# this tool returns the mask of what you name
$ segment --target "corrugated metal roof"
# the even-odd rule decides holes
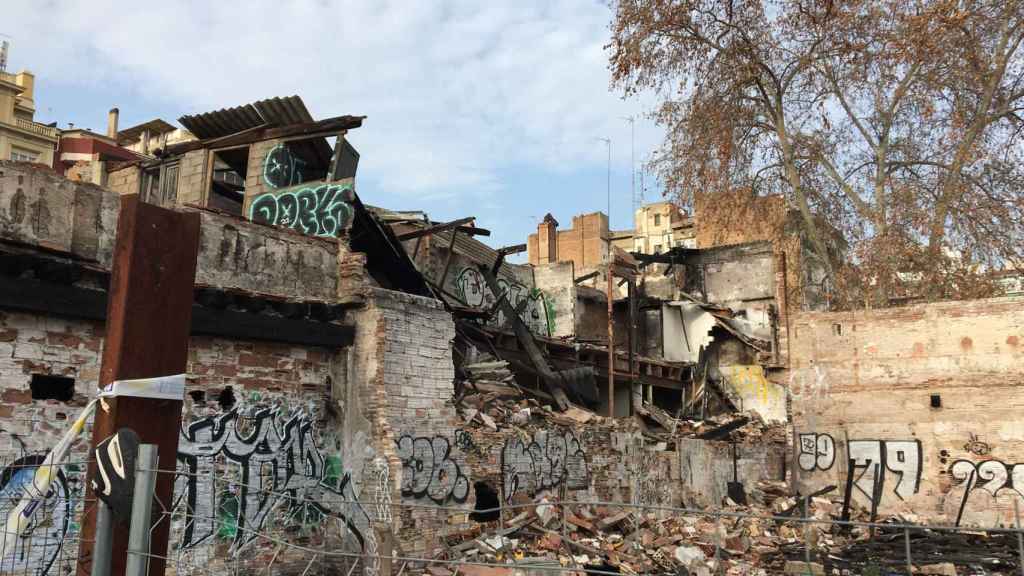
[[[195,115],[184,115],[178,121],[201,140],[205,140],[225,136],[263,125],[284,126],[292,124],[310,123],[314,120],[300,97],[295,95],[282,98],[276,97],[236,107]]]

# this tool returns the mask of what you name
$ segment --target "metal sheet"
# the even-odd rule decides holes
[[[262,125],[284,126],[292,124],[309,123],[314,121],[301,98],[296,95],[282,98],[276,97],[240,106],[194,115],[186,115],[179,118],[181,124],[202,140],[225,136]]]

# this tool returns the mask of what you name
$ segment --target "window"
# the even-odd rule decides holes
[[[661,215],[659,214],[655,214],[654,217],[654,226],[656,226],[656,227],[661,225]]]
[[[662,245],[660,244],[656,244],[654,247],[654,254],[660,254],[662,250]]]
[[[38,154],[34,152],[22,149],[14,148],[12,147],[10,158],[10,160],[18,162],[24,162],[35,163],[38,159]]]
[[[70,377],[40,374],[32,374],[30,384],[31,398],[34,400],[57,400],[63,402],[68,402],[73,400],[75,379]]]
[[[140,193],[141,199],[146,202],[163,206],[173,206],[177,199],[177,191],[179,164],[176,162],[171,164],[162,165],[145,170],[142,175]]]

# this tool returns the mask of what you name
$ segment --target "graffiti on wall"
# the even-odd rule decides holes
[[[403,435],[397,441],[397,454],[402,462],[402,482],[401,491],[403,496],[414,498],[426,497],[439,504],[451,501],[459,503],[465,502],[469,494],[469,481],[457,462],[451,458],[451,445],[447,439],[441,436],[429,437],[414,437],[410,435]]]
[[[919,440],[849,440],[846,447],[848,462],[847,473],[853,476],[852,487],[869,499],[881,498],[887,491],[903,501],[919,491],[922,468],[922,448]],[[806,472],[825,471],[832,469],[836,460],[836,443],[829,434],[800,434],[797,459],[800,469]]]
[[[531,439],[512,438],[506,441],[502,454],[502,471],[505,496],[509,502],[516,493],[521,491],[532,496],[542,490],[554,488],[564,483],[568,489],[587,489],[589,474],[585,454],[580,443],[571,432],[536,431]]]
[[[354,213],[350,203],[354,198],[351,181],[342,183],[319,183],[315,185],[280,191],[269,192],[256,197],[251,203],[249,215],[251,221],[294,229],[304,234],[323,237],[335,237],[351,223]]]
[[[74,500],[78,492],[78,479],[76,474],[67,474],[61,468],[42,502],[31,514],[31,523],[24,536],[17,539],[11,553],[0,560],[4,572],[40,575],[48,573],[58,556],[72,527],[73,521]],[[45,460],[45,454],[34,454],[17,458],[4,468],[0,476],[0,518],[7,518],[12,508],[17,505],[24,493],[32,489],[32,481],[38,467]]]
[[[956,489],[950,492],[947,502],[947,512],[956,514],[955,524],[959,526],[966,515],[978,520],[980,515],[980,523],[1000,522],[1000,508],[1003,512],[1003,521],[1013,520],[1013,500],[1024,497],[1024,464],[1013,464],[994,459],[977,462],[965,459],[954,461],[948,470]],[[970,500],[974,500],[973,505],[968,505]]]
[[[520,317],[527,326],[535,333],[547,336],[551,335],[554,325],[554,310],[541,291],[499,276],[498,283],[513,308],[521,309]],[[465,267],[455,277],[455,294],[470,307],[489,308],[495,304],[496,297],[487,286],[485,281],[479,271],[472,267]],[[502,326],[507,322],[503,313],[499,311],[492,321],[493,325]]]
[[[660,452],[653,452],[646,450],[644,437],[639,434],[627,434],[613,440],[623,455],[623,462],[630,485],[631,491],[631,503],[636,505],[661,506],[670,504],[670,460],[659,457]]]
[[[360,551],[375,546],[369,517],[357,501],[348,475],[342,474],[338,457],[325,458],[316,446],[311,419],[302,411],[296,411],[286,419],[278,409],[260,408],[242,417],[237,408],[221,415],[196,420],[183,429],[179,441],[179,473],[175,488],[176,507],[184,505],[184,523],[179,546],[186,550],[216,538],[230,541],[229,552],[234,556],[256,539],[259,532],[267,526],[301,528],[324,525],[330,520],[336,521],[343,539]]]
[[[835,459],[835,443],[833,438],[827,434],[808,433],[799,435],[799,447],[798,464],[803,471],[812,471],[816,470],[825,471],[831,469]]]
[[[266,185],[272,188],[283,188],[303,183],[305,162],[302,158],[295,155],[285,143],[277,145],[269,151],[264,160],[263,178]]]

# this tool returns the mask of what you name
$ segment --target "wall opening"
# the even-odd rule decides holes
[[[201,390],[194,390],[188,392],[188,393],[194,403],[205,403],[205,391]]]
[[[930,397],[930,404],[931,408],[936,409],[941,408],[941,396],[938,394],[931,394]]]
[[[241,215],[244,198],[245,184],[248,173],[248,166],[249,146],[220,150],[212,152],[213,164],[207,205],[236,215]]]
[[[218,395],[217,401],[223,411],[227,411],[234,407],[236,400],[235,395],[231,386],[226,386]]]
[[[30,381],[31,397],[34,400],[57,400],[63,402],[68,402],[72,400],[74,395],[74,387],[75,379],[70,377],[39,374],[33,374]]]
[[[474,483],[474,489],[476,496],[476,504],[474,512],[469,514],[469,518],[477,522],[487,522],[500,520],[500,506],[499,497],[496,491],[486,482],[479,481]]]

